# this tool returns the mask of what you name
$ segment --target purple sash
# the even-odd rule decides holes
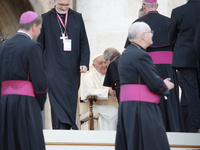
[[[172,60],[173,54],[171,51],[157,51],[153,52],[148,52],[148,53],[151,57],[155,65],[156,64],[172,64]]]
[[[2,84],[1,92],[1,96],[8,95],[23,95],[35,97],[33,86],[31,82],[30,81],[18,80],[10,80],[6,81],[3,81]]]
[[[120,86],[120,102],[127,101],[140,101],[154,103],[158,104],[160,100],[160,96],[151,92],[146,85],[138,84],[128,84]]]

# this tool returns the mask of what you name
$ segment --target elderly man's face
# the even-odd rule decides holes
[[[70,0],[55,0],[56,10],[57,8],[58,13],[62,14],[66,14],[69,8],[70,4]]]
[[[94,62],[93,65],[94,67],[100,74],[105,75],[107,70],[107,66],[105,61],[103,57],[103,55],[98,57],[97,57]]]
[[[154,31],[149,28],[145,31],[147,32],[144,32],[146,38],[146,42],[148,46],[152,45],[153,43],[152,39]]]

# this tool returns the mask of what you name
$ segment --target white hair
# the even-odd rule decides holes
[[[143,8],[140,8],[138,15],[139,18],[144,16],[145,14]]]
[[[141,37],[142,33],[147,31],[148,27],[151,28],[144,22],[134,22],[130,27],[128,33],[128,37],[129,41],[132,40],[139,39]]]
[[[144,3],[146,7],[149,8],[156,8],[157,6],[157,2],[153,3],[145,2],[147,1],[143,0],[143,5]]]

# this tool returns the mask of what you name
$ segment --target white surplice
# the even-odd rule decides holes
[[[95,101],[94,104],[93,111],[99,112],[98,127],[99,130],[116,130],[118,114],[118,103],[116,97],[110,96],[108,98],[108,95],[109,87],[107,87],[103,86],[105,75],[101,75],[98,71],[94,69],[95,70],[91,70],[88,74],[84,76],[81,82],[81,99],[84,100],[86,99],[87,95],[97,95],[98,98],[96,103]]]

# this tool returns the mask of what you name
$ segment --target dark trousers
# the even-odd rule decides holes
[[[199,91],[199,86],[197,73],[197,69],[187,69],[183,68],[185,69],[178,69],[178,76],[182,82],[181,82],[180,86],[183,91],[184,92],[188,107],[189,115],[189,119],[191,122],[191,127],[189,124],[189,128],[188,131],[191,132],[197,132],[200,127],[200,108]]]
[[[179,73],[178,71],[177,75],[178,79],[178,83],[181,88],[181,103],[180,101],[181,105],[181,109],[184,125],[184,130],[182,131],[189,132],[190,129],[191,131],[191,122],[189,116],[189,111],[187,101],[185,95],[185,91],[184,87],[183,82]]]

